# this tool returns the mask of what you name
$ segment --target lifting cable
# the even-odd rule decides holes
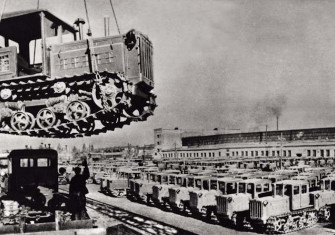
[[[110,4],[112,9],[114,18],[116,23],[117,28],[119,35],[120,33],[121,35],[120,30],[117,19],[114,9],[113,5],[112,0],[110,0]]]
[[[88,31],[87,35],[90,36],[92,35],[90,24],[89,17],[88,13],[86,0],[84,0],[84,4],[85,8],[86,16],[88,24]]]
[[[37,39],[35,39],[34,42],[34,49],[33,62],[33,66],[35,64],[36,52],[36,47]],[[39,10],[40,0],[37,0],[37,10]]]
[[[0,16],[0,22],[1,22],[4,11],[6,4],[6,0],[4,0],[3,3],[3,4]]]

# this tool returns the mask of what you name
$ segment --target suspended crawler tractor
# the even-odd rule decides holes
[[[126,35],[109,36],[84,40],[82,29],[83,20],[79,19],[75,22],[80,30],[76,29],[45,10],[29,10],[4,14],[0,26],[0,35],[4,42],[4,47],[0,49],[0,133],[27,135],[41,137],[69,138],[94,135],[128,125],[133,121],[144,121],[148,116],[152,115],[155,108],[155,96],[151,92],[154,86],[152,66],[152,44],[146,36],[134,30],[129,31]]]

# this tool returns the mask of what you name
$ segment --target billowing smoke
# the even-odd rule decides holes
[[[283,95],[278,95],[280,96],[270,97],[265,97],[265,99],[257,103],[256,104],[253,110],[251,110],[251,115],[250,122],[248,126],[251,131],[257,131],[265,129],[265,125],[268,125],[269,129],[275,130],[276,126],[276,118],[281,116],[287,102],[287,98]]]

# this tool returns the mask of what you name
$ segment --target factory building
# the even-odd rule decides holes
[[[161,150],[161,154],[164,159],[169,158],[205,158],[203,159],[218,158],[247,157],[276,157],[280,156],[287,157],[335,157],[335,128],[316,128],[312,129],[286,130],[275,131],[259,132],[212,134],[194,135],[180,136],[181,146],[166,146]],[[165,138],[161,135],[161,139]]]

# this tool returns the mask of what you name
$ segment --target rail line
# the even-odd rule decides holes
[[[143,234],[151,234],[168,235],[181,234],[190,235],[194,235],[194,233],[176,227],[153,219],[142,215],[137,214],[103,202],[87,197],[87,207],[92,209],[104,215],[117,220],[125,224],[131,228]],[[62,193],[68,193],[68,191],[64,189],[58,189]]]

